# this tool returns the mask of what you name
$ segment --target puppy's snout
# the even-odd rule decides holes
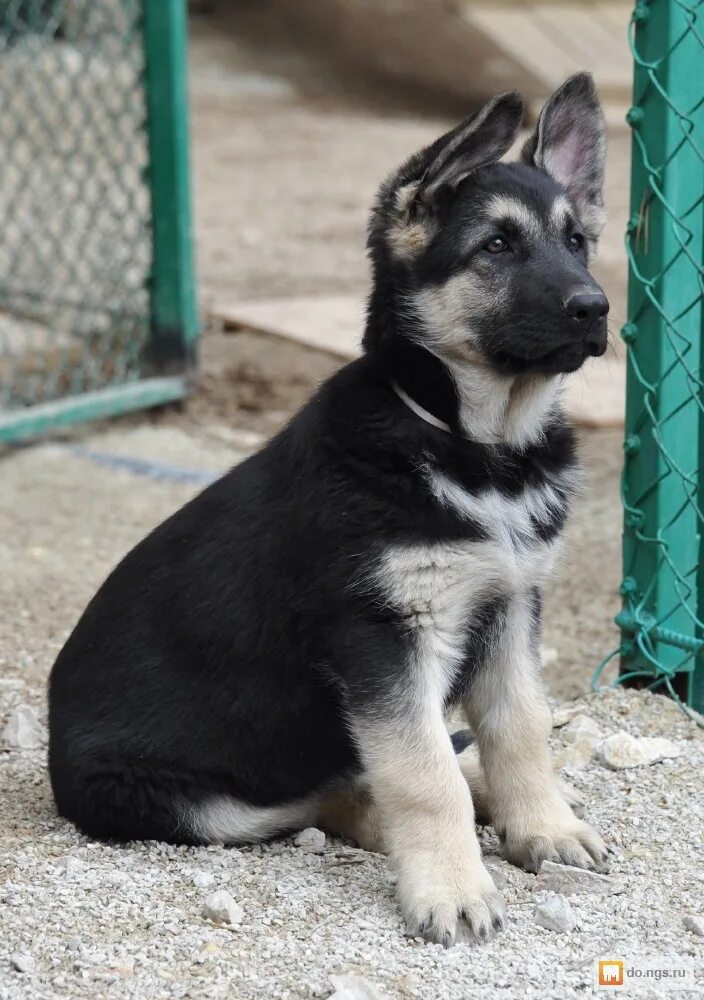
[[[609,310],[609,303],[605,295],[599,290],[588,289],[574,292],[567,297],[564,304],[568,316],[585,328],[597,325],[606,318]]]
[[[609,310],[609,301],[600,289],[587,289],[573,292],[566,299],[564,304],[567,315],[578,327],[583,332],[586,348],[592,356],[600,356],[605,352],[607,344],[606,316]]]

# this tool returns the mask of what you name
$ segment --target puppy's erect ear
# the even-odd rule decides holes
[[[520,128],[523,112],[523,103],[519,93],[512,91],[493,97],[482,109],[428,147],[422,155],[426,167],[420,182],[419,196],[426,201],[432,201],[434,195],[443,187],[456,188],[462,180],[484,165],[497,162],[507,151],[514,141]]]
[[[372,250],[380,246],[388,247],[395,259],[408,263],[417,257],[436,231],[438,220],[435,210],[439,193],[453,190],[467,177],[482,166],[498,161],[513,143],[521,126],[523,107],[522,100],[517,92],[508,92],[492,99],[477,113],[412,157],[382,185],[371,217],[368,244]]]
[[[579,73],[569,78],[549,99],[541,111],[535,131],[522,148],[523,161],[543,170],[566,188],[578,211],[586,231],[585,235],[593,242],[597,240],[605,221],[603,206],[603,186],[606,139],[603,114],[594,83],[590,73]]]

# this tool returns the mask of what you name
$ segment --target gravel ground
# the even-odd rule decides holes
[[[338,976],[355,975],[370,984],[367,998],[582,997],[591,993],[593,959],[634,956],[700,958],[703,940],[683,923],[702,910],[702,734],[667,700],[628,691],[585,697],[591,670],[618,639],[610,620],[617,605],[620,517],[617,489],[621,431],[584,434],[588,488],[569,529],[565,560],[547,599],[546,645],[558,654],[545,670],[550,693],[562,700],[573,697],[606,736],[620,731],[673,739],[681,756],[634,769],[611,771],[579,740],[584,765],[569,765],[567,775],[588,800],[588,816],[615,852],[608,890],[573,896],[557,906],[573,929],[561,934],[536,923],[538,905],[555,906],[536,878],[503,864],[491,829],[482,832],[483,849],[508,901],[510,929],[484,949],[462,944],[449,951],[404,937],[385,858],[330,840],[319,854],[284,840],[253,849],[177,849],[158,844],[109,847],[89,842],[55,815],[46,776],[44,748],[20,750],[1,734],[17,705],[32,705],[43,723],[45,674],[72,625],[104,575],[136,540],[201,487],[197,482],[163,480],[96,463],[86,452],[103,452],[188,468],[205,476],[224,469],[256,444],[251,432],[271,433],[335,362],[288,345],[271,351],[246,335],[206,338],[200,392],[182,411],[116,422],[110,427],[72,433],[64,441],[1,454],[0,526],[0,867],[0,999],[193,997],[254,998],[362,997],[343,990]],[[386,169],[445,125],[450,112],[440,108],[433,117],[330,90],[327,76],[313,77],[308,62],[285,61],[266,30],[257,49],[243,32],[228,35],[203,24],[192,49],[197,234],[205,299],[364,290],[368,274],[361,250],[368,203]],[[612,136],[608,201],[616,221],[608,232],[601,265],[618,323],[623,311],[621,220],[626,211],[627,135]],[[230,893],[236,923],[221,925],[203,915],[206,900],[219,889]],[[554,731],[554,748],[566,762],[578,758],[566,727]]]
[[[669,700],[648,694],[621,691],[585,697],[579,706],[606,736],[619,731],[669,738],[681,756],[637,769],[611,771],[595,758],[584,767],[568,769],[568,777],[588,800],[587,814],[614,852],[611,876],[593,892],[568,897],[574,928],[564,934],[538,925],[536,910],[550,898],[535,877],[504,864],[491,828],[481,831],[483,851],[508,903],[509,929],[486,947],[459,944],[449,951],[404,936],[386,859],[329,839],[321,853],[311,853],[288,839],[250,848],[177,848],[156,843],[114,847],[91,842],[55,816],[45,769],[45,750],[6,749],[0,758],[0,793],[4,802],[0,862],[0,901],[3,931],[0,946],[0,995],[3,999],[127,997],[307,998],[334,996],[335,976],[358,976],[385,998],[545,997],[560,1000],[592,994],[592,964],[596,958],[667,957],[701,966],[703,939],[684,927],[685,917],[702,912],[702,735]],[[0,687],[3,714],[19,702],[29,702],[43,713],[41,692],[11,671]],[[227,891],[240,907],[240,923],[220,924],[203,915],[204,903],[217,889]],[[568,748],[569,727],[554,730],[554,749]],[[704,993],[702,977],[688,996]],[[662,989],[641,995],[663,996]]]

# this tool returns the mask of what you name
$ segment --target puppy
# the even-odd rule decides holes
[[[540,678],[541,591],[556,556],[576,477],[575,442],[558,404],[565,376],[605,350],[607,299],[586,268],[603,223],[604,124],[593,82],[582,73],[569,79],[548,101],[518,163],[498,163],[520,131],[523,104],[516,93],[503,94],[408,161],[382,187],[371,215],[369,242],[374,278],[361,357],[333,375],[278,436],[154,530],[113,571],[89,605],[54,665],[50,683],[50,773],[58,810],[90,836],[114,840],[151,839],[193,844],[252,842],[315,823],[388,853],[397,876],[399,902],[410,931],[449,945],[462,932],[485,941],[504,925],[504,906],[480,855],[471,787],[490,815],[509,861],[535,871],[546,858],[584,867],[604,866],[607,853],[600,837],[574,814],[552,771],[547,738],[551,721]],[[481,771],[471,753],[457,757],[442,718],[446,707],[461,704],[477,741]]]

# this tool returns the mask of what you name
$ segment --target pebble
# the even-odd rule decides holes
[[[295,845],[305,851],[312,853],[323,853],[325,847],[326,839],[325,833],[319,829],[314,827],[309,827],[297,834],[294,840]]]
[[[536,906],[535,915],[535,922],[544,928],[560,933],[569,933],[576,927],[576,918],[568,900],[562,894],[553,894]]]
[[[582,741],[589,742],[596,746],[602,738],[602,733],[598,725],[588,716],[580,713],[570,720],[564,728],[564,735],[566,740],[570,743],[574,743]]]
[[[552,711],[552,728],[560,728],[564,726],[576,716],[582,713],[578,705],[556,705]]]
[[[58,863],[58,868],[63,870],[69,878],[82,875],[85,871],[86,867],[82,859],[69,855],[64,858],[60,859]]]
[[[554,763],[555,767],[560,768],[567,767],[576,769],[580,769],[586,766],[595,756],[597,744],[591,737],[585,736],[576,740],[560,750],[554,756]]]
[[[383,996],[374,986],[364,979],[352,974],[332,975],[330,979],[335,991],[328,1000],[384,1000]]]
[[[215,875],[209,872],[203,871],[198,871],[193,874],[192,880],[193,885],[199,888],[207,888],[213,885],[216,880]]]
[[[668,739],[660,737],[635,737],[626,732],[619,732],[604,740],[601,746],[601,754],[603,762],[612,769],[623,769],[652,764],[666,758],[675,758],[680,756],[682,750],[674,743]]]
[[[684,928],[697,936],[704,937],[704,917],[697,915],[686,915],[683,919]]]
[[[36,964],[34,959],[31,955],[24,953],[14,953],[10,958],[11,963],[16,970],[27,975],[33,975],[36,968]]]
[[[594,894],[605,895],[614,891],[614,883],[612,878],[589,870],[545,860],[542,864],[534,885],[534,891],[549,890],[566,896],[580,894]]]
[[[215,922],[238,925],[242,923],[244,916],[242,908],[226,890],[219,890],[208,897],[205,901],[202,912],[204,917]]]
[[[38,720],[35,710],[30,705],[22,704],[13,709],[10,713],[3,731],[3,738],[5,743],[10,746],[22,749],[36,749],[42,746],[45,741],[45,732]]]

